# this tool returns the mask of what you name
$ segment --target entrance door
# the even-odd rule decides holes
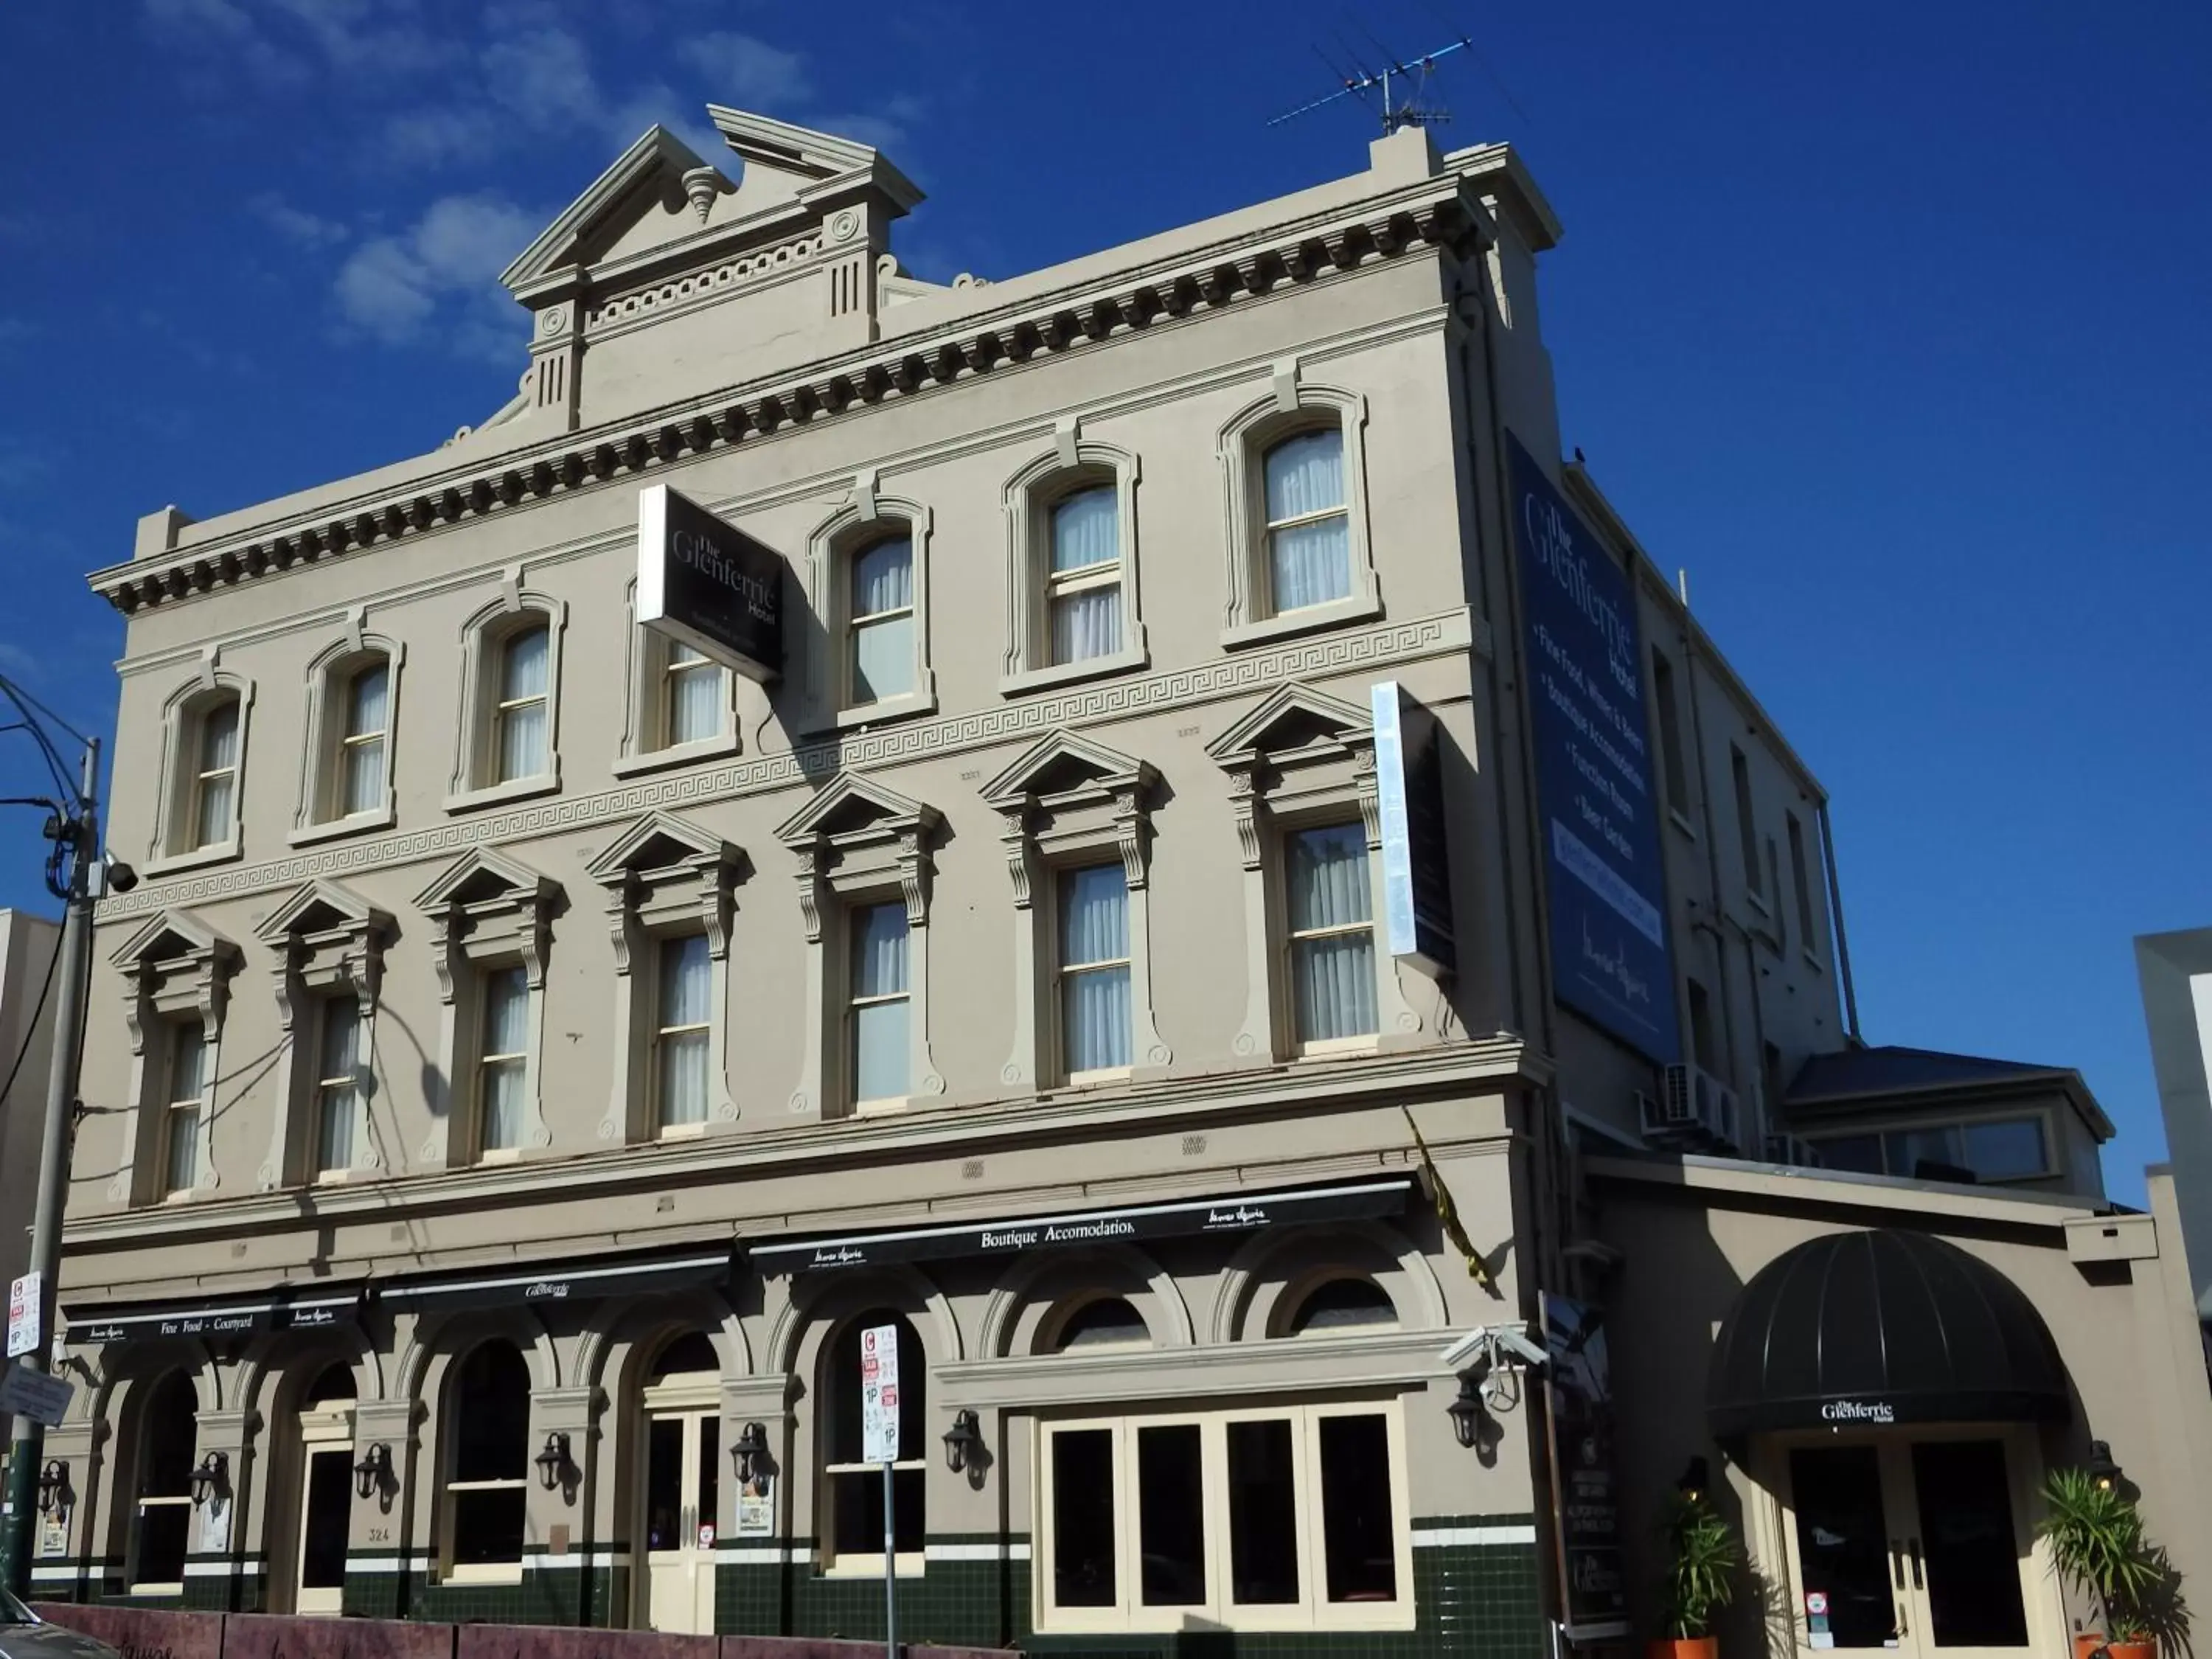
[[[1927,1659],[2021,1659],[2047,1626],[2057,1629],[2033,1563],[2027,1480],[2036,1465],[2033,1441],[2002,1431],[1960,1431],[1912,1437],[1831,1437],[1783,1449],[1784,1523],[1794,1597],[1791,1612],[1801,1653],[1910,1653]]]
[[[337,1615],[341,1613],[353,1496],[351,1411],[349,1407],[313,1408],[300,1414],[300,1431],[303,1455],[299,1510],[299,1541],[294,1608],[301,1615]]]
[[[720,1492],[719,1412],[715,1407],[665,1403],[690,1393],[679,1376],[647,1391],[645,1429],[643,1532],[647,1547],[646,1623],[661,1632],[710,1634],[714,1631],[714,1565]],[[720,1381],[710,1376],[710,1389]]]

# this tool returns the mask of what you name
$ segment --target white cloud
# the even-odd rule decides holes
[[[350,233],[347,226],[289,204],[275,192],[263,192],[248,200],[249,210],[283,236],[303,246],[313,249],[331,246],[349,240]]]
[[[813,92],[803,57],[738,31],[718,31],[677,41],[674,54],[698,73],[708,100],[775,112],[802,108]]]
[[[36,679],[41,678],[43,664],[36,653],[11,641],[0,639],[0,672],[21,678]]]
[[[471,355],[509,355],[521,337],[522,318],[496,284],[497,276],[530,240],[541,221],[506,199],[488,193],[441,197],[404,232],[368,239],[354,249],[337,273],[333,293],[340,314],[349,326],[387,344],[410,343],[439,336]]]

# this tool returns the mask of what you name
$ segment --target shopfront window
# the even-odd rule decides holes
[[[823,1532],[824,1567],[835,1572],[880,1575],[884,1570],[884,1468],[862,1461],[861,1340],[863,1331],[888,1325],[897,1328],[899,1407],[899,1455],[892,1468],[895,1550],[898,1571],[920,1571],[923,1559],[927,1440],[927,1358],[909,1323],[895,1313],[880,1311],[862,1315],[848,1324],[832,1345],[822,1381],[825,1397],[823,1504],[828,1515]]]
[[[1196,1617],[1230,1629],[1261,1630],[1410,1628],[1413,1613],[1401,1433],[1395,1405],[1310,1407],[1045,1424],[1042,1569],[1037,1579],[1039,1629],[1175,1629]]]
[[[135,1514],[131,1587],[134,1594],[173,1594],[181,1591],[193,1507],[190,1483],[196,1448],[198,1403],[190,1377],[174,1371],[157,1384],[139,1424],[139,1474]]]
[[[510,1343],[495,1340],[479,1346],[462,1362],[456,1377],[447,1496],[447,1558],[450,1576],[459,1580],[511,1580],[521,1570],[530,1459],[528,1429],[530,1378],[521,1355]]]

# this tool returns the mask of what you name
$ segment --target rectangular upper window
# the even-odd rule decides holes
[[[861,906],[850,912],[850,981],[848,1060],[852,1097],[856,1103],[903,1098],[910,1093],[910,990],[908,969],[908,917],[902,902]]]
[[[214,847],[229,840],[233,833],[236,813],[235,793],[240,750],[240,708],[236,697],[224,697],[204,708],[198,716],[194,734],[197,759],[191,794],[191,848]]]
[[[1296,433],[1267,448],[1262,461],[1268,592],[1272,610],[1278,614],[1345,599],[1352,592],[1348,505],[1346,493],[1342,430],[1337,425]]]
[[[1652,654],[1654,699],[1662,764],[1662,781],[1668,805],[1687,818],[1692,813],[1692,799],[1686,763],[1674,672],[1668,658],[1655,649]]]
[[[354,1167],[363,1106],[359,1079],[360,1013],[354,998],[343,995],[325,999],[320,1009],[319,1060],[316,1094],[315,1169],[319,1175],[336,1175]]]
[[[1787,835],[1794,884],[1802,947],[1808,953],[1815,951],[1817,937],[1815,906],[1804,828],[1795,813],[1787,814]]]
[[[853,556],[849,587],[848,704],[863,704],[907,695],[915,690],[915,592],[912,539],[903,535],[866,546]]]
[[[495,781],[504,782],[540,776],[550,769],[550,631],[542,624],[514,631],[501,643],[498,684],[499,695],[495,714]]]
[[[658,985],[659,1014],[654,1039],[655,1084],[659,1127],[664,1131],[696,1127],[707,1122],[709,1079],[712,960],[708,941],[702,933],[664,939],[659,944]]]
[[[1066,870],[1058,876],[1060,1015],[1063,1068],[1070,1078],[1125,1069],[1130,1066],[1132,1018],[1127,888],[1123,866],[1118,862]]]
[[[1291,832],[1283,842],[1284,909],[1288,928],[1289,982],[1294,1038],[1304,1047],[1366,1037],[1377,1030],[1375,951],[1367,845],[1361,825],[1346,823]]]
[[[352,675],[345,688],[345,717],[341,738],[340,814],[344,817],[379,811],[385,805],[386,779],[389,670],[385,661],[379,660],[364,666]]]
[[[1977,1182],[1994,1184],[2050,1178],[2058,1173],[2051,1158],[2043,1118],[2030,1116],[1923,1125],[1842,1135],[1821,1136],[1813,1140],[1825,1167],[1848,1171],[1912,1178],[1942,1179],[1946,1171],[1966,1171]]]
[[[479,1149],[485,1153],[514,1151],[523,1146],[527,1071],[529,989],[526,970],[519,965],[493,969],[483,977],[483,1029],[478,1064]]]
[[[164,1163],[167,1190],[173,1194],[190,1192],[197,1186],[199,1176],[201,1130],[209,1079],[207,1075],[209,1052],[203,1030],[197,1024],[179,1023],[171,1027],[167,1123]]]
[[[1741,749],[1730,745],[1731,768],[1743,877],[1747,890],[1754,896],[1763,896],[1764,883],[1748,762]]]
[[[664,746],[672,747],[708,740],[723,735],[727,696],[725,668],[682,641],[668,641],[664,648],[664,678],[661,705]]]
[[[1121,556],[1117,485],[1109,482],[1085,487],[1062,498],[1051,507],[1049,564],[1044,586],[1051,664],[1066,665],[1115,654],[1123,648]]]

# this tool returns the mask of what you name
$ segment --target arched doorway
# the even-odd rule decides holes
[[[356,1392],[349,1368],[336,1362],[321,1370],[302,1395],[295,1420],[301,1452],[297,1540],[294,1571],[293,1611],[301,1615],[335,1616],[342,1613],[352,1502],[353,1414]]]
[[[641,1577],[639,1623],[657,1632],[705,1635],[714,1632],[714,1557],[720,1516],[720,1363],[710,1339],[696,1332],[677,1338],[664,1348],[651,1368],[641,1392],[640,1533],[645,1542],[645,1570]]]

